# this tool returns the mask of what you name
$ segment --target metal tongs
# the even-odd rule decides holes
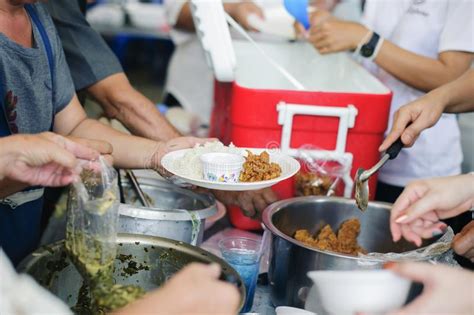
[[[152,208],[152,206],[146,197],[140,186],[136,177],[132,170],[125,170],[126,176],[130,179],[131,185],[138,197],[138,198],[142,204],[144,206],[148,208]]]
[[[359,168],[356,173],[355,180],[355,195],[356,203],[358,207],[361,211],[365,211],[368,207],[369,191],[369,187],[368,182],[369,178],[381,168],[388,160],[392,160],[396,158],[403,147],[404,146],[400,138],[390,146],[386,151],[383,156],[378,163],[368,170],[364,170],[363,168]]]

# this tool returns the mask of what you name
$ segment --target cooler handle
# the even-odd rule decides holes
[[[278,118],[278,124],[282,125],[282,134],[280,146],[283,151],[289,151],[293,124],[293,119],[295,115],[321,116],[334,117],[339,117],[339,124],[336,147],[334,151],[343,154],[345,151],[347,139],[348,129],[354,127],[355,123],[355,118],[358,114],[358,110],[354,105],[350,104],[346,107],[337,107],[329,106],[311,105],[289,104],[281,102],[276,106],[279,113]]]

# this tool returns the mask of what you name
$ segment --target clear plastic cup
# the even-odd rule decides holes
[[[237,237],[223,238],[219,243],[219,247],[223,257],[240,275],[246,287],[246,297],[244,306],[240,312],[243,313],[249,312],[252,308],[259,271],[260,260],[261,256],[261,243],[260,241],[247,238]]]

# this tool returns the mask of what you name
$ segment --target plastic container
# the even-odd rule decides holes
[[[237,154],[227,153],[205,153],[200,158],[203,168],[203,178],[210,181],[230,183],[234,183],[238,182],[242,166],[245,160],[243,156]]]

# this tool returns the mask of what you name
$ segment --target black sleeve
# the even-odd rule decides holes
[[[91,28],[81,11],[80,4],[77,0],[55,0],[45,2],[45,5],[50,13],[61,39],[67,62],[73,79],[76,91],[83,89],[115,73],[124,72],[116,57],[99,34]]]

